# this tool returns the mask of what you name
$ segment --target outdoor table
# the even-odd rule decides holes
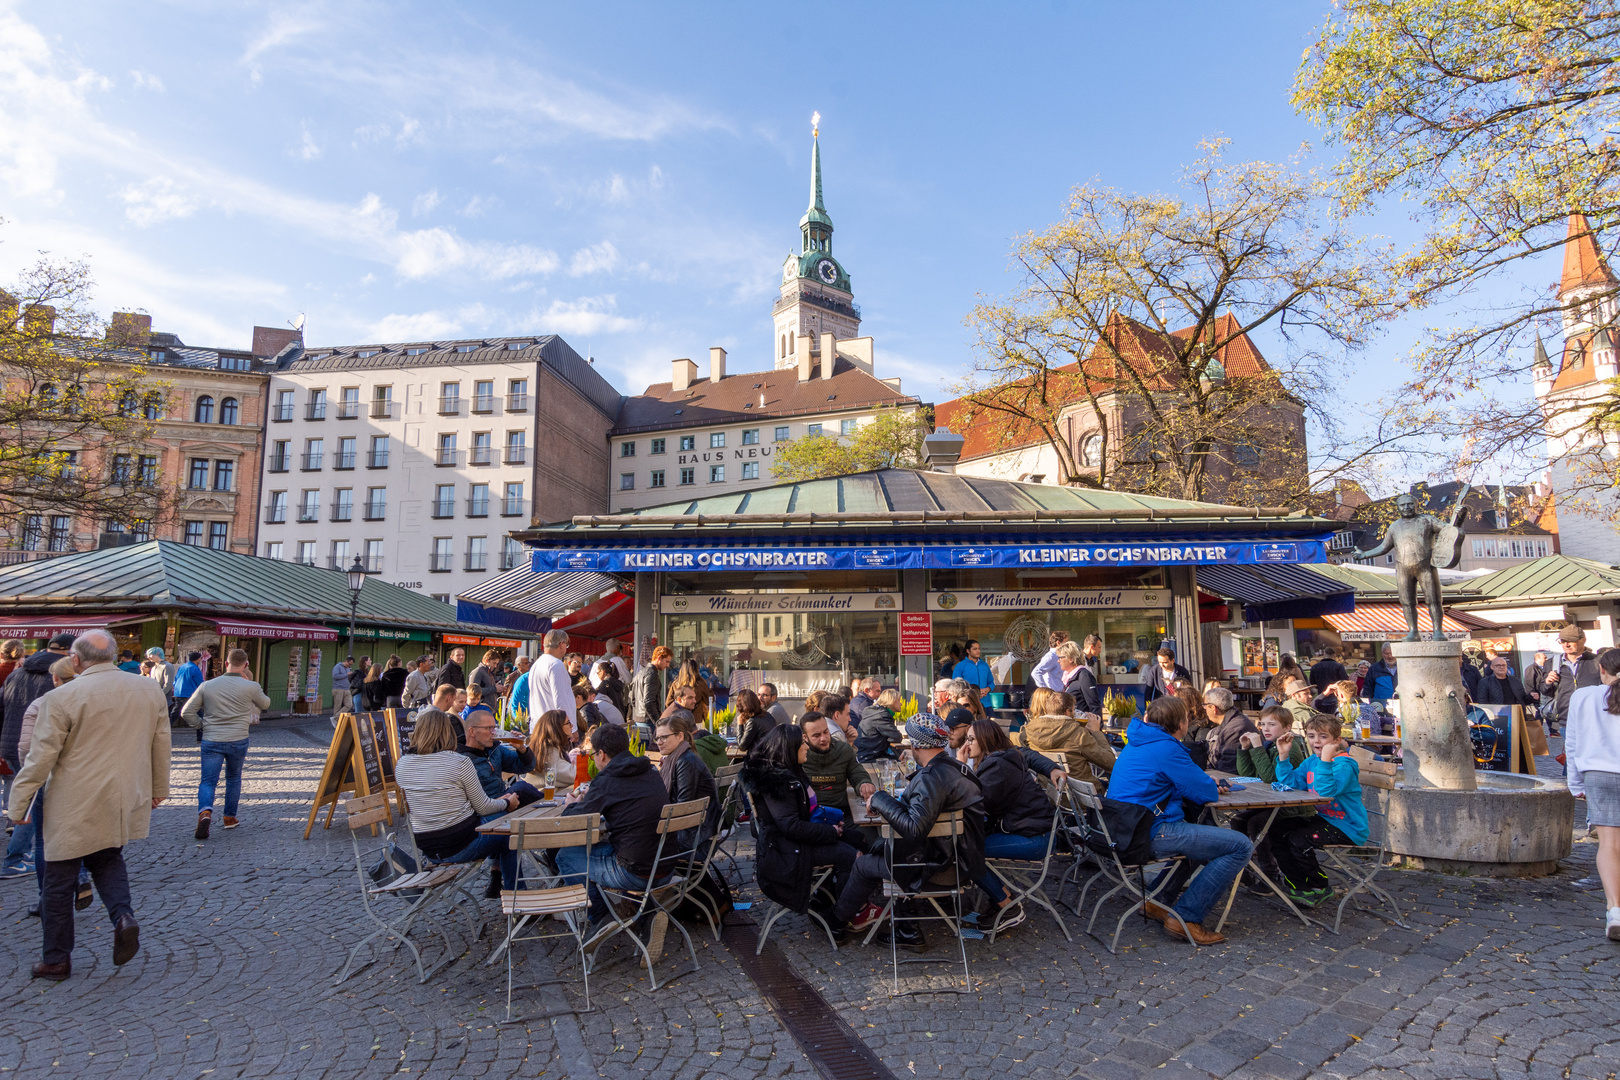
[[[1215,770],[1208,770],[1208,775],[1217,780],[1253,779],[1250,783],[1232,785],[1232,790],[1221,794],[1216,803],[1206,804],[1205,813],[1213,818],[1217,815],[1255,809],[1269,809],[1270,813],[1255,840],[1256,847],[1264,841],[1280,809],[1292,807],[1328,805],[1332,800],[1310,791],[1275,791],[1270,784],[1256,778],[1243,778]],[[1268,876],[1251,856],[1249,868],[1262,880],[1293,914],[1308,926],[1313,925],[1281,887]],[[1240,874],[1234,881],[1219,920],[1214,928],[1218,933],[1224,925],[1242,879]]]
[[[1368,735],[1357,738],[1353,737],[1346,738],[1350,743],[1364,746],[1375,751],[1379,751],[1398,748],[1402,743],[1401,737],[1396,736]]]
[[[511,835],[514,830],[512,823],[518,820],[553,817],[561,814],[563,807],[562,796],[552,801],[542,800],[510,812],[478,826],[477,831],[482,834],[501,835]]]

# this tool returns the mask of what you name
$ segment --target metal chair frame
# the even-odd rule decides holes
[[[643,889],[616,889],[596,884],[607,905],[609,925],[586,942],[588,967],[595,968],[602,946],[621,932],[633,942],[644,958],[652,991],[700,968],[691,937],[672,911],[688,894],[697,880],[692,876],[696,863],[698,846],[666,856],[664,852],[670,838],[685,830],[698,827],[705,821],[709,797],[664,806],[656,827],[659,839],[655,853],[653,877]],[[660,984],[655,971],[656,958],[652,956],[647,943],[635,933],[634,924],[645,916],[664,915],[679,932],[688,947],[692,968],[668,977]],[[667,862],[677,869],[660,877],[659,872]],[[618,909],[621,904],[633,909],[628,915],[621,915]],[[682,859],[685,863],[684,873],[679,869]]]
[[[784,915],[790,912],[791,908],[773,901],[769,901],[771,905],[768,916],[757,931],[756,956],[762,952],[773,925]],[[812,879],[810,885],[810,894],[812,898],[819,892],[823,890],[837,867],[831,865],[812,867]],[[825,919],[811,906],[806,913],[825,933],[834,951],[838,949],[837,941]]]
[[[1062,813],[1061,805],[1054,805],[1053,823],[1048,833],[1047,849],[1042,860],[986,859],[987,866],[1002,882],[1009,892],[1009,903],[997,912],[986,932],[989,940],[994,943],[996,935],[1001,929],[1002,915],[1027,900],[1047,910],[1054,919],[1067,940],[1072,943],[1073,939],[1058,911],[1044,892],[1043,885],[1051,869]]]
[[[415,962],[421,983],[458,957],[448,934],[436,919],[428,926],[444,940],[446,956],[431,968],[424,968],[420,951],[409,935],[418,920],[435,901],[454,893],[471,903],[473,912],[478,910],[476,899],[465,890],[464,879],[472,866],[463,864],[441,864],[403,876],[383,886],[377,886],[367,877],[367,852],[361,848],[359,832],[389,820],[388,788],[376,794],[348,799],[344,804],[353,846],[365,915],[377,927],[350,949],[345,965],[333,985],[339,985],[369,965],[372,960],[356,968],[353,961],[362,949],[378,936],[393,937],[409,949]],[[411,905],[392,922],[374,909],[373,902],[383,898],[409,900]],[[473,941],[482,936],[485,926],[480,913],[477,923],[468,913],[469,928]],[[370,854],[383,850],[391,835]]]
[[[1079,891],[1073,911],[1082,916],[1087,893],[1100,877],[1112,885],[1097,898],[1085,931],[1095,938],[1094,927],[1103,905],[1116,894],[1123,891],[1133,900],[1117,921],[1113,935],[1105,944],[1111,954],[1117,954],[1117,941],[1129,916],[1139,912],[1147,919],[1146,904],[1154,902],[1173,877],[1174,866],[1185,858],[1181,855],[1150,859],[1146,862],[1127,864],[1119,857],[1102,815],[1103,803],[1091,783],[1070,778],[1067,785],[1074,825],[1080,840],[1091,853],[1098,868]],[[1196,952],[1197,946],[1180,915],[1167,905],[1162,905],[1181,927],[1185,938]],[[1145,879],[1148,867],[1163,865],[1156,882],[1151,888]],[[1106,854],[1099,853],[1087,840],[1093,835],[1101,837]],[[1081,862],[1077,857],[1073,870],[1077,886]]]
[[[1377,845],[1330,845],[1320,849],[1327,862],[1324,871],[1341,875],[1349,884],[1338,904],[1335,917],[1330,927],[1324,919],[1309,920],[1338,935],[1346,908],[1357,895],[1363,892],[1371,893],[1388,906],[1394,914],[1390,916],[1358,903],[1355,910],[1383,917],[1405,929],[1409,928],[1394,897],[1374,882],[1375,876],[1389,864],[1387,814],[1367,807],[1368,816],[1382,819]]]
[[[589,973],[584,950],[589,900],[586,883],[566,884],[559,875],[541,872],[540,876],[551,883],[541,888],[502,891],[501,902],[507,925],[506,937],[487,962],[492,964],[504,951],[507,969],[507,1017],[503,1023],[509,1024],[592,1011],[589,994]],[[562,937],[573,938],[580,958],[585,1004],[584,1009],[555,1009],[516,1017],[512,1016],[513,991],[565,983],[564,979],[545,979],[515,987],[513,953],[516,942],[552,939]],[[599,813],[560,817],[520,819],[513,822],[514,830],[509,839],[510,848],[521,853],[584,846],[588,867],[591,848],[601,840],[601,819]],[[543,919],[547,914],[561,917],[567,929],[553,933],[538,933],[520,936],[524,928]],[[520,875],[520,886],[527,878]]]
[[[714,864],[729,831],[721,828],[731,807],[738,804],[741,786],[736,777],[741,769],[741,764],[723,767],[716,775],[717,785],[721,774],[728,774],[729,783],[723,796],[716,819],[717,826],[716,831],[698,846],[703,853],[702,861],[695,871],[695,879],[687,895],[704,915],[717,942],[721,941],[721,934],[723,915],[704,893],[695,889],[707,878],[709,870]]]
[[[739,888],[743,880],[741,867],[738,863],[735,849],[742,832],[737,821],[727,822],[727,815],[734,806],[739,814],[747,805],[739,778],[744,763],[739,762],[723,767],[714,773],[717,792],[724,801],[718,823],[716,855],[727,862]]]
[[[883,838],[887,841],[885,856],[888,866],[888,875],[883,882],[884,908],[862,942],[868,945],[886,918],[890,923],[891,962],[893,973],[893,987],[890,997],[935,993],[971,994],[973,989],[965,939],[962,933],[964,891],[973,883],[962,881],[960,860],[956,853],[957,841],[964,833],[964,811],[957,810],[941,814],[927,834],[926,839],[949,839],[952,853],[949,886],[932,881],[943,869],[936,864],[925,862],[895,862],[893,827],[885,823],[882,827]],[[899,967],[901,963],[951,963],[949,959],[920,957],[901,960],[897,955],[895,905],[900,900],[925,900],[936,914],[907,916],[908,921],[943,921],[950,927],[958,941],[966,985],[962,987],[929,988],[901,991],[899,985]],[[918,869],[926,875],[915,890],[907,890],[895,879],[895,872]],[[951,900],[952,912],[948,914],[939,902],[947,898]]]

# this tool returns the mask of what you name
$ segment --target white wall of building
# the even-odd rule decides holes
[[[983,456],[959,463],[955,471],[959,474],[992,479],[1057,484],[1061,482],[1063,472],[1057,452],[1050,444],[1043,442],[1038,444]],[[1043,477],[1040,481],[1033,480],[1037,476]]]

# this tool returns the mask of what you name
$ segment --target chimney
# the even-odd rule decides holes
[[[108,329],[107,338],[114,345],[124,346],[144,349],[148,344],[151,332],[152,319],[150,315],[125,312],[114,312]]]
[[[697,366],[691,359],[683,358],[673,360],[672,391],[679,392],[687,390],[697,378]]]
[[[812,359],[811,348],[813,339],[808,335],[799,335],[795,341],[795,356],[798,373],[797,378],[799,382],[808,382],[812,376]]]
[[[923,461],[927,471],[946,473],[954,473],[956,465],[960,458],[965,444],[965,437],[949,432],[946,428],[939,428],[923,439]]]
[[[302,332],[288,327],[274,327],[254,326],[251,351],[256,358],[270,359],[278,355],[287,345],[294,342],[302,343]]]
[[[717,384],[726,377],[726,350],[721,347],[710,347],[710,381]]]
[[[821,376],[824,380],[832,378],[836,364],[837,356],[834,334],[823,332],[820,337]]]

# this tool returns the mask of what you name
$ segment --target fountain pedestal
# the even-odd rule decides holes
[[[1466,718],[1467,706],[1460,670],[1461,644],[1454,641],[1395,642],[1390,647],[1398,663],[1403,759],[1408,786],[1470,791],[1476,788],[1476,766]]]

